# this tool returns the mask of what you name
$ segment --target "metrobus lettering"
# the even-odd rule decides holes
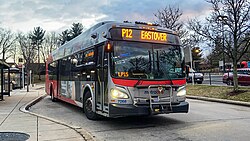
[[[141,33],[141,39],[143,40],[147,40],[162,41],[167,41],[167,34],[165,33],[156,32],[150,31],[146,31],[142,30]]]
[[[151,89],[150,94],[160,94],[160,92],[158,91],[152,91]],[[144,91],[144,94],[149,94],[149,91]]]

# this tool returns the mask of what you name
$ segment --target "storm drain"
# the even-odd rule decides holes
[[[15,132],[0,132],[0,141],[25,141],[30,138],[30,135],[26,134],[27,133]]]

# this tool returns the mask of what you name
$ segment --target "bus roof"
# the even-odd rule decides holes
[[[108,21],[104,21],[106,22],[101,22],[95,25],[82,33],[73,39],[61,46],[57,49],[52,52],[48,60],[52,60],[54,61],[82,50],[90,47],[103,42],[111,38],[111,36],[109,32],[111,28],[121,28],[140,29],[147,29],[145,30],[152,28],[156,31],[161,32],[165,32],[169,34],[172,34],[177,35],[174,31],[169,29],[163,28],[154,24],[150,24],[139,22],[132,23],[130,22],[122,22]]]

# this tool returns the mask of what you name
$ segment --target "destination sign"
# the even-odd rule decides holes
[[[122,38],[127,39],[125,38],[129,39],[138,38],[138,31],[139,33],[139,38],[142,40],[148,40],[155,41],[166,42],[167,40],[167,33],[163,33],[154,31],[138,30],[134,30],[130,29],[122,28]]]
[[[118,28],[116,29],[112,29],[111,31],[111,35],[113,39],[123,40],[138,41],[148,42],[163,43],[179,44],[179,38],[176,36],[178,35],[170,34],[153,30],[136,29],[122,28]]]

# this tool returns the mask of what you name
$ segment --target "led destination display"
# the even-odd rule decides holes
[[[111,31],[111,35],[113,39],[124,40],[136,41],[149,42],[160,43],[164,43],[179,44],[179,39],[176,35],[172,34],[164,33],[165,32],[160,32],[152,30],[143,30],[124,28],[119,28],[115,29],[112,29]]]

